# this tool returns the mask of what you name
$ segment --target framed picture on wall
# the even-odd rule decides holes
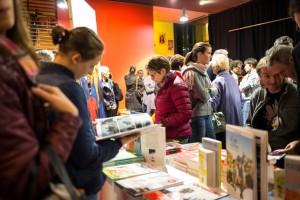
[[[163,45],[166,44],[166,33],[161,33],[163,32],[159,33],[158,37],[159,35],[158,40],[159,44]]]
[[[168,40],[168,50],[172,50],[173,48],[173,40]]]

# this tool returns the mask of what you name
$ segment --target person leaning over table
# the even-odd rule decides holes
[[[268,140],[272,151],[280,149],[285,149],[292,142],[300,139],[300,126],[299,122],[300,118],[300,109],[297,103],[297,91],[295,85],[285,80],[285,78],[274,72],[271,68],[267,66],[267,60],[265,56],[259,62],[256,69],[260,79],[261,87],[253,93],[250,103],[250,109],[248,119],[251,127],[268,131]],[[283,167],[283,161],[276,163],[282,167]]]
[[[166,128],[166,140],[176,140],[183,144],[188,142],[189,137],[192,133],[191,128],[189,122],[191,118],[192,114],[191,104],[189,98],[188,89],[184,81],[179,73],[175,71],[170,70],[170,64],[167,59],[160,55],[156,55],[151,58],[147,64],[146,68],[153,81],[157,83],[156,87],[155,108],[156,106],[155,115],[155,123],[159,123]]]
[[[42,199],[46,194],[49,184],[55,177],[55,173],[47,155],[42,148],[45,143],[49,144],[58,155],[62,162],[66,162],[68,157],[81,122],[78,116],[78,110],[62,92],[56,87],[45,85],[35,85],[34,79],[38,71],[37,62],[37,58],[33,50],[28,31],[25,26],[22,13],[21,0],[6,0],[0,2],[0,111],[0,186],[0,200]],[[49,129],[45,115],[45,109],[44,104],[46,103],[57,112],[57,119],[53,125]],[[36,179],[36,193],[30,192],[32,182],[30,178],[33,173],[33,164],[38,166],[37,172],[39,175]]]
[[[295,64],[293,59],[292,52],[293,48],[289,46],[283,45],[276,45],[269,49],[266,53],[267,65],[271,68],[273,73],[278,74],[283,77],[289,77],[295,80],[296,79]],[[284,150],[280,151],[281,154],[283,152],[288,153],[299,153],[300,151],[300,140],[296,140],[292,142],[291,142],[286,146]],[[297,93],[297,109],[299,106],[299,90]]]
[[[122,145],[137,138],[137,136],[130,136],[114,140],[106,140],[96,141],[92,123],[87,106],[86,98],[82,87],[74,80],[80,78],[93,71],[94,66],[100,61],[104,47],[103,43],[93,30],[85,27],[78,27],[72,30],[68,30],[60,26],[55,26],[52,31],[52,37],[53,43],[59,45],[59,49],[53,62],[49,63],[43,63],[42,69],[37,78],[38,82],[54,85],[59,87],[63,92],[75,105],[79,111],[79,115],[83,122],[73,146],[70,156],[66,164],[66,167],[75,187],[84,188],[88,200],[94,200],[98,199],[98,193],[105,181],[106,176],[102,173],[103,163],[115,157]]]

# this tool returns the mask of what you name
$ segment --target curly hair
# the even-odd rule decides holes
[[[214,55],[211,62],[212,66],[216,67],[220,71],[228,70],[229,68],[229,60],[225,55],[221,54],[216,54],[218,55]]]

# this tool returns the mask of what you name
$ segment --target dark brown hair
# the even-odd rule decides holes
[[[273,63],[276,62],[282,64],[286,64],[286,66],[289,62],[289,60],[292,56],[292,53],[293,47],[288,46],[284,45],[277,45],[275,46],[274,46],[268,50],[267,50],[266,54],[267,60],[267,65],[271,67],[272,67]]]
[[[52,41],[54,45],[59,44],[59,52],[66,54],[71,51],[75,51],[79,53],[84,60],[89,60],[94,59],[97,55],[101,55],[104,49],[104,46],[102,42],[98,36],[96,35],[94,31],[86,27],[78,27],[71,30],[68,30],[61,26],[57,26],[53,28],[52,33]]]
[[[300,0],[290,0],[289,7],[289,14],[292,18],[294,21],[294,13],[300,13]]]
[[[209,43],[203,42],[200,42],[196,43],[193,47],[192,51],[188,53],[187,53],[184,63],[186,66],[190,61],[195,62],[197,61],[197,55],[199,52],[203,53],[209,48],[211,48],[211,45]]]
[[[255,68],[256,68],[257,64],[257,60],[253,58],[247,58],[244,62],[245,65],[248,64]]]
[[[185,57],[183,57],[183,56],[179,54],[175,54],[170,60],[171,69],[174,70],[180,70],[180,66],[181,68],[184,64],[184,61]]]
[[[170,70],[170,64],[166,58],[162,56],[158,55],[156,55],[152,57],[149,61],[147,65],[146,69],[150,70],[157,71],[159,72],[161,69],[165,69],[167,74]]]

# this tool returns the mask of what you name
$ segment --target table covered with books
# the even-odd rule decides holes
[[[162,127],[151,127],[151,134],[148,128],[144,132],[150,134],[142,134],[140,139],[129,145],[130,149],[120,151],[116,158],[105,163],[103,172],[107,175],[107,179],[99,195],[99,199],[107,200],[154,199],[172,200],[191,199],[195,200],[230,199],[273,199],[268,195],[268,185],[270,174],[273,176],[274,171],[274,186],[275,196],[282,196],[278,199],[283,199],[282,194],[276,193],[275,189],[281,188],[281,192],[285,190],[282,181],[278,184],[276,174],[280,175],[280,181],[284,172],[276,173],[273,169],[272,165],[267,165],[267,151],[268,133],[264,131],[228,125],[226,128],[226,150],[221,149],[222,145],[219,141],[207,138],[202,138],[202,143],[191,143],[184,145],[172,145],[168,147],[165,141],[165,129]],[[130,155],[124,155],[130,153]]]

